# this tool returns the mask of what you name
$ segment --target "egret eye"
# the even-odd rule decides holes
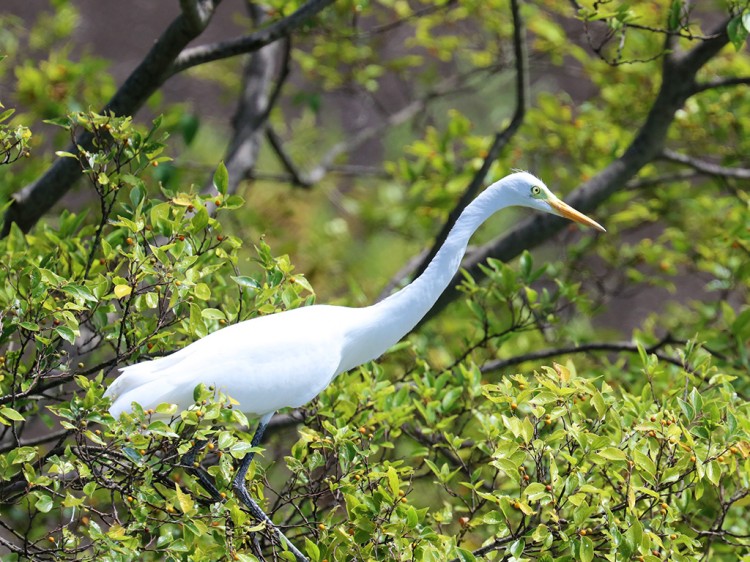
[[[542,189],[538,186],[532,186],[531,189],[531,195],[534,197],[539,197],[542,193]]]

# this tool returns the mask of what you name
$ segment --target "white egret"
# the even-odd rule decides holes
[[[105,392],[113,401],[109,412],[115,417],[130,410],[134,401],[145,409],[154,408],[161,403],[172,403],[185,410],[193,404],[193,390],[200,382],[236,399],[243,412],[260,416],[260,421],[252,442],[257,446],[274,412],[283,407],[298,407],[313,399],[339,374],[378,357],[410,331],[431,308],[458,270],[470,237],[485,220],[499,210],[509,206],[523,206],[558,215],[603,231],[599,224],[561,201],[537,178],[527,172],[516,172],[492,184],[462,212],[444,243],[422,275],[406,287],[377,304],[361,308],[315,305],[248,320],[219,330],[166,357],[124,367],[121,375]],[[253,455],[248,453],[243,459],[233,481],[234,490],[251,512],[270,524],[270,521],[250,497],[245,487],[245,476]]]

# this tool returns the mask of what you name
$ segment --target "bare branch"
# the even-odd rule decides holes
[[[693,93],[695,94],[712,89],[716,89],[741,85],[746,85],[750,84],[750,76],[745,76],[743,77],[737,77],[717,79],[696,83],[693,88]]]
[[[414,101],[380,121],[376,125],[362,129],[345,140],[334,145],[321,159],[317,166],[305,174],[305,181],[311,183],[317,183],[324,177],[335,161],[340,155],[350,152],[369,140],[378,136],[385,130],[393,126],[406,122],[424,109],[430,100],[445,94],[434,91],[423,98]]]
[[[529,361],[533,361],[566,355],[601,351],[621,353],[639,353],[638,346],[629,342],[596,342],[591,343],[537,351],[509,358],[490,361],[479,367],[482,373],[494,372]],[[662,341],[657,344],[646,348],[647,353],[656,355],[659,360],[675,365],[692,374],[698,374],[681,359],[656,350],[662,346]]]
[[[233,120],[234,134],[229,144],[224,160],[228,173],[229,181],[227,192],[234,193],[241,181],[249,176],[256,163],[262,137],[266,127],[268,116],[273,106],[277,101],[281,90],[289,72],[290,40],[273,43],[252,54],[245,67],[243,75],[243,87]],[[259,24],[266,18],[265,10],[254,4],[249,4],[252,19]],[[283,47],[282,64],[274,90],[269,94],[275,66]],[[208,193],[212,188],[212,184],[209,180],[203,191]],[[215,208],[208,208],[209,212],[213,212]]]
[[[633,190],[651,187],[673,182],[693,180],[701,176],[702,175],[694,171],[682,171],[677,173],[646,177],[630,180],[627,184],[627,188]]]
[[[269,125],[266,128],[266,137],[271,147],[277,156],[283,168],[290,176],[292,185],[308,189],[313,185],[303,173],[299,171],[284,147],[283,142],[273,127]]]
[[[180,0],[180,6],[183,14],[195,30],[199,33],[207,26],[216,8],[222,0]]]
[[[451,94],[461,87],[462,82],[475,72],[450,76],[420,98],[413,101],[397,111],[380,119],[376,124],[362,129],[356,132],[351,136],[331,147],[320,160],[317,166],[306,172],[298,170],[283,146],[283,142],[272,128],[268,129],[268,137],[272,146],[295,185],[306,187],[311,186],[323,179],[329,171],[335,169],[342,170],[333,163],[341,156],[351,152],[370,139],[378,137],[387,129],[408,121],[421,112],[434,100]],[[489,69],[482,69],[483,72]]]
[[[714,176],[729,177],[740,179],[750,179],[750,169],[746,168],[725,167],[700,159],[679,153],[669,149],[664,149],[661,154],[660,157],[666,160],[677,163],[686,165],[701,173]]]
[[[187,49],[175,60],[169,74],[172,75],[197,65],[238,55],[253,52],[285,36],[334,2],[334,0],[310,0],[291,15],[275,22],[260,30],[249,35],[229,40]]]

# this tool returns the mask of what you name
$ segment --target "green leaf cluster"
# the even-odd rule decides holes
[[[112,419],[104,393],[120,366],[162,356],[234,322],[314,303],[313,285],[327,302],[369,304],[397,268],[426,247],[485,159],[491,141],[514,110],[512,28],[508,1],[338,1],[295,32],[290,64],[298,73],[282,87],[269,119],[297,163],[327,162],[329,177],[302,194],[280,185],[287,172],[264,147],[258,160],[250,206],[234,191],[218,150],[228,134],[187,104],[169,104],[159,92],[149,101],[154,123],[93,112],[113,91],[107,63],[67,44],[80,19],[73,2],[60,0],[26,29],[16,17],[0,16],[1,77],[15,76],[13,110],[0,112],[0,163],[5,195],[33,181],[49,163],[46,148],[90,137],[92,149],[77,141],[57,154],[83,170],[83,210],[61,209],[24,234],[14,226],[0,244],[0,517],[4,560],[292,560],[282,543],[238,502],[230,486],[239,458],[256,451],[247,482],[251,495],[310,560],[557,560],[735,560],[747,554],[750,451],[748,397],[750,201],[742,174],[706,174],[658,159],[592,213],[609,231],[600,237],[569,228],[551,242],[506,264],[491,259],[461,283],[462,299],[377,361],[342,375],[313,402],[277,417],[262,448],[250,447],[252,425],[230,397],[200,385],[187,412],[165,405]],[[563,196],[623,153],[649,112],[660,83],[666,35],[683,51],[709,40],[701,14],[682,1],[649,2],[522,2],[533,78],[525,121],[486,176],[491,182],[514,168],[531,169]],[[699,92],[677,112],[666,142],[671,149],[741,172],[750,149],[748,88],[736,85]],[[326,149],[350,132],[352,122],[330,125],[341,97],[366,99],[379,112],[370,142],[380,141],[386,163],[369,171],[326,160]],[[729,44],[695,78],[702,84],[750,73],[746,49],[747,5],[730,1],[713,9],[728,21]],[[238,88],[237,59],[194,71],[192,78]],[[524,211],[494,217],[473,241],[487,242]],[[279,21],[305,2],[268,1],[268,22]],[[408,123],[377,129],[396,115],[404,102],[417,117]],[[375,144],[357,145],[351,154],[372,166]],[[195,475],[203,468],[222,498],[212,497]],[[556,81],[572,78],[579,87],[562,94]]]

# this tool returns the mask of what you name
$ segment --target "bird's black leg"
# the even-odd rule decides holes
[[[211,496],[213,501],[223,501],[222,497],[208,473],[197,464],[195,460],[197,453],[205,447],[207,442],[206,440],[197,440],[188,452],[181,458],[181,465],[193,476],[199,480],[202,486]]]
[[[298,562],[308,562],[308,560],[285,536],[274,524],[271,520],[251,497],[247,489],[245,482],[245,477],[254,456],[254,452],[249,452],[243,458],[232,482],[233,488],[238,498],[248,509],[253,516],[259,520],[265,522],[269,529],[276,534],[277,538],[285,543]],[[268,424],[273,414],[273,412],[263,416],[260,420],[257,428],[251,442],[251,446],[255,447],[259,445]]]

